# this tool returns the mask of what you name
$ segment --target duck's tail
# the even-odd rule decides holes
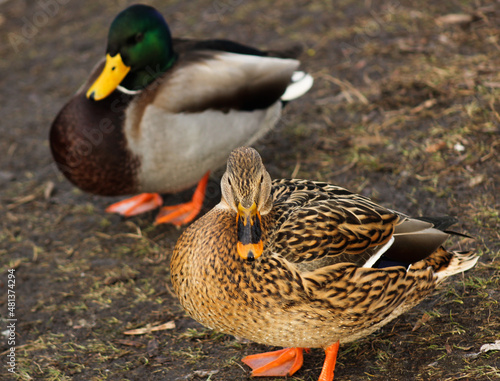
[[[441,246],[433,253],[428,257],[416,263],[410,265],[408,272],[418,272],[424,270],[432,269],[435,282],[435,284],[438,284],[448,277],[468,270],[475,266],[478,260],[479,256],[472,251],[462,252],[448,251]]]
[[[448,277],[468,270],[475,266],[478,260],[479,256],[471,251],[467,252],[448,252],[453,255],[448,262],[447,266],[445,266],[437,270],[435,274],[437,278],[437,283],[441,282]]]
[[[312,86],[314,81],[313,77],[309,74],[305,72],[301,71],[295,71],[291,79],[291,83],[290,83],[281,97],[281,101],[289,101],[298,98],[307,92]]]

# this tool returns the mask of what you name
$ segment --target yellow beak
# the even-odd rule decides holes
[[[238,206],[238,211],[236,219],[237,223],[238,238],[237,249],[238,253],[242,259],[250,261],[254,260],[262,255],[263,247],[261,223],[261,217],[258,211],[255,202],[249,209],[242,207],[241,202]]]
[[[112,58],[108,53],[106,56],[106,62],[103,70],[97,79],[88,90],[86,94],[87,98],[98,101],[107,97],[113,92],[129,72],[131,68],[124,64],[119,53]]]

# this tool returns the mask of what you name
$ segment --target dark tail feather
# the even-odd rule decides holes
[[[427,222],[432,223],[436,229],[440,230],[448,234],[452,235],[461,236],[461,237],[474,239],[475,238],[466,234],[453,231],[447,228],[457,223],[459,220],[454,217],[449,216],[435,217],[429,217],[423,216],[425,217],[418,217],[417,219]]]
[[[381,258],[402,263],[415,263],[424,259],[436,251],[446,240],[451,235],[457,235],[465,237],[470,237],[463,234],[445,230],[450,226],[457,222],[456,218],[447,216],[445,217],[429,217],[407,218],[400,224],[396,226],[394,234],[395,240],[391,247],[383,254]]]
[[[429,217],[426,216],[422,217],[416,217],[416,219],[427,222],[432,223],[436,229],[438,229],[444,231],[449,227],[457,223],[458,221],[459,220],[454,217],[449,216],[433,217]]]
[[[267,55],[272,57],[285,58],[289,58],[296,59],[302,54],[303,50],[302,46],[296,44],[281,50],[272,50],[266,51]]]
[[[174,47],[179,51],[195,49],[201,49],[222,51],[239,54],[243,54],[259,56],[265,56],[281,58],[298,58],[302,52],[302,47],[297,44],[281,50],[273,50],[265,51],[229,40],[220,39],[206,40],[201,41],[181,38],[174,38]]]

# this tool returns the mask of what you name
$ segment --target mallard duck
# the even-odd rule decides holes
[[[161,209],[156,221],[173,223],[177,225],[189,222],[197,215],[202,205],[209,172],[223,165],[231,150],[243,144],[250,144],[270,130],[279,119],[283,102],[299,97],[311,88],[313,80],[310,75],[296,70],[301,63],[295,59],[279,57],[279,53],[265,52],[227,40],[198,41],[183,39],[172,39],[167,24],[161,14],[152,7],[144,5],[133,5],[118,14],[109,30],[106,60],[97,65],[87,81],[58,114],[51,127],[50,144],[53,156],[59,168],[72,183],[83,190],[97,195],[112,196],[145,193],[112,205],[106,210],[129,216],[162,206],[162,199],[157,193],[175,193],[198,184],[192,200],[188,203]]]
[[[319,381],[332,381],[339,344],[353,341],[368,335],[417,304],[448,276],[467,270],[474,266],[478,257],[470,252],[451,252],[440,246],[452,232],[443,231],[454,221],[450,218],[415,219],[378,205],[365,197],[328,183],[293,179],[271,180],[256,149],[245,147],[234,150],[229,157],[226,171],[221,180],[222,196],[220,203],[186,229],[176,244],[171,261],[171,276],[173,287],[184,309],[196,320],[210,328],[267,345],[288,347],[282,350],[247,357],[242,360],[253,369],[252,376],[290,376],[302,366],[302,348],[324,348],[326,357]]]

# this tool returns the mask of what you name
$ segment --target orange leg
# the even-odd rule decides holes
[[[156,193],[144,193],[118,202],[111,205],[106,208],[106,212],[111,213],[117,213],[121,215],[129,217],[155,209],[164,204],[160,195]]]
[[[205,192],[209,177],[209,173],[208,171],[199,182],[192,198],[189,202],[172,206],[166,206],[161,208],[156,218],[155,224],[170,223],[179,226],[186,224],[193,220],[199,213],[202,207],[205,196]]]
[[[270,377],[275,376],[279,377],[282,376],[293,375],[296,371],[300,369],[303,363],[303,348],[286,348],[282,350],[247,356],[241,360],[253,369],[252,373],[252,377]]]
[[[334,377],[334,372],[339,346],[339,341],[326,348],[325,353],[326,354],[325,359],[323,366],[322,371],[318,380],[319,381],[333,381]]]

